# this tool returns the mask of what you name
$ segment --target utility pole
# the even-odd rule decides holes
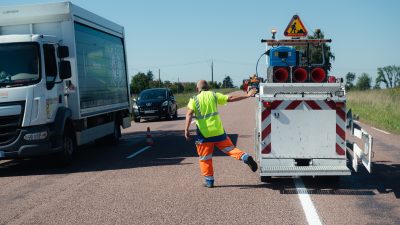
[[[161,83],[160,74],[160,69],[158,69],[159,81],[159,87],[161,87]]]
[[[179,93],[179,89],[180,85],[179,76],[178,78],[177,89],[177,93]]]
[[[213,89],[213,83],[214,85],[213,80],[213,60],[211,63],[211,89]]]

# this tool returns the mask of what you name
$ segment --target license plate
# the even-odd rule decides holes
[[[146,114],[151,114],[157,112],[153,110],[148,110],[143,112]]]
[[[4,152],[2,151],[0,151],[0,158],[4,158],[5,156]]]

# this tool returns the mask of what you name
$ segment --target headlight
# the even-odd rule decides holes
[[[163,102],[161,106],[165,106],[163,107],[168,106],[168,101],[164,101],[166,102]]]
[[[41,132],[31,133],[24,135],[24,139],[28,141],[41,140],[46,139],[48,134],[47,135],[47,131],[45,131]]]

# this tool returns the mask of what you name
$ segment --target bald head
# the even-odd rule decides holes
[[[203,80],[201,80],[197,82],[197,88],[198,92],[204,91],[208,91],[209,89],[209,87],[207,81]]]

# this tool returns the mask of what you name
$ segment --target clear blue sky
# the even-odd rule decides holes
[[[328,1],[318,0],[297,1],[293,0],[280,1],[256,0],[241,1],[235,0],[125,0],[71,0],[74,4],[100,15],[125,27],[128,56],[129,74],[133,75],[140,71],[145,72],[151,69],[157,78],[159,69],[161,69],[161,79],[172,81],[196,81],[200,79],[211,80],[211,61],[214,60],[214,80],[221,81],[228,74],[237,86],[243,79],[254,73],[257,59],[265,49],[265,45],[260,43],[261,38],[271,38],[270,29],[278,28],[278,38],[283,38],[283,32],[293,15],[298,13],[309,32],[319,28],[325,33],[325,37],[332,39],[331,49],[337,59],[333,62],[331,74],[344,77],[347,72],[353,72],[359,75],[366,71],[375,80],[377,68],[389,65],[400,65],[400,0],[332,0]],[[48,0],[0,0],[0,5],[40,3],[38,2],[60,2]],[[258,67],[259,75],[265,75],[266,69],[264,58]]]

